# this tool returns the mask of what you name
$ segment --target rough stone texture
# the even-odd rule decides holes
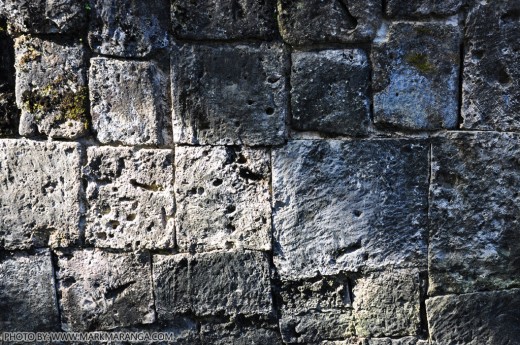
[[[168,30],[170,22],[169,0],[149,0],[145,1],[125,0],[90,0],[90,25],[88,37],[89,44],[93,51],[101,54],[125,57],[145,57],[169,45]]]
[[[426,267],[426,227],[428,172],[428,147],[424,142],[412,140],[327,141],[301,140],[289,142],[285,147],[273,150],[274,235],[275,241],[274,262],[282,278],[295,280],[320,274],[333,275],[343,271],[357,271],[362,268],[380,268],[388,266],[411,267]]]
[[[288,73],[288,55],[281,44],[263,44],[256,45],[234,45],[220,46],[188,45],[176,46],[172,54],[172,86],[174,110],[173,121],[174,141],[178,143],[219,145],[226,144],[265,145],[283,144],[287,135],[285,125],[287,113],[286,77]]]
[[[102,143],[118,142],[127,145],[154,145],[171,144],[171,116],[168,105],[168,78],[153,62],[126,61],[104,58],[92,58],[89,76],[89,85],[91,104],[91,112],[93,128],[97,133],[98,140]]]
[[[427,17],[432,15],[437,16],[448,16],[456,14],[466,2],[466,0],[409,0],[405,1],[399,0],[387,0],[385,11],[388,16],[392,18],[410,18],[414,19]]]
[[[274,325],[263,322],[254,321],[253,325],[243,325],[237,322],[233,322],[222,324],[215,324],[211,323],[207,324],[202,324],[201,329],[201,344],[223,345],[227,345],[231,344],[236,345],[266,344],[273,345],[283,345],[277,325]]]
[[[39,132],[53,138],[63,138],[74,139],[87,133],[89,125],[88,118],[88,100],[86,52],[80,41],[64,40],[49,41],[29,36],[21,36],[15,40],[16,64],[16,98],[18,107],[22,110],[20,122],[20,134],[26,136],[33,136]]]
[[[276,0],[201,0],[197,1],[185,0],[172,0],[172,22],[174,34],[178,38],[209,40],[220,39],[224,40],[231,39],[245,39],[249,38],[268,39],[273,38],[277,31],[276,17],[275,13],[276,7]]]
[[[100,247],[127,249],[129,248],[166,249],[174,247],[175,230],[173,217],[175,208],[173,196],[173,151],[149,149],[134,150],[130,148],[100,147],[90,147],[87,152],[87,165],[84,170],[84,174],[88,182],[86,191],[87,199],[86,237],[87,243]]]
[[[6,16],[10,26],[10,29],[16,32],[43,34],[68,33],[84,30],[86,23],[87,13],[88,11],[84,1],[72,0],[3,0],[0,4],[0,15]]]
[[[268,258],[265,253],[254,251],[238,251],[236,252],[214,252],[194,255],[180,254],[171,256],[163,255],[154,255],[153,273],[156,301],[156,308],[159,319],[168,320],[182,313],[190,312],[200,316],[223,313],[227,315],[269,315],[272,311],[272,304]]]
[[[13,136],[18,135],[19,116],[19,112],[17,106],[16,108],[15,96],[14,92],[0,92],[0,137]]]
[[[408,23],[403,22],[391,24],[384,40],[374,45],[372,50],[374,105],[374,120],[376,124],[412,130],[431,130],[456,127],[458,114],[458,84],[460,64],[460,29],[450,24],[436,23]]]
[[[59,318],[54,283],[54,277],[50,253],[48,249],[37,250],[33,256],[19,251],[12,255],[5,254],[0,260],[0,316],[0,331],[22,331],[26,332],[31,331],[57,330],[59,326]]]
[[[370,81],[370,69],[365,52],[359,49],[345,49],[343,50],[326,50],[318,52],[296,52],[292,53],[291,94],[292,124],[293,129],[308,131],[317,131],[334,134],[355,135],[366,135],[370,120],[370,100],[368,92]]]
[[[520,329],[519,325],[520,315],[520,289],[513,289],[508,291],[500,291],[481,293],[476,293],[457,296],[444,296],[431,298],[426,301],[430,334],[433,345],[454,344],[477,345],[501,345],[518,344],[520,337]]]
[[[177,207],[176,217],[177,235],[177,243],[181,251],[205,251],[237,247],[262,250],[271,250],[270,166],[270,156],[268,150],[231,147],[206,147],[177,147],[175,154],[175,179],[176,183],[175,192]]]
[[[147,324],[155,321],[154,303],[151,284],[150,256],[146,253],[124,253],[120,254],[107,252],[97,249],[86,249],[67,252],[58,252],[58,269],[57,273],[58,289],[61,295],[60,302],[62,325],[64,331],[82,331],[105,330],[137,324]]]
[[[53,246],[67,246],[79,239],[80,199],[81,182],[80,177],[80,146],[75,143],[64,143],[38,142],[23,140],[6,139],[0,141],[0,245],[10,250],[34,247]]]
[[[462,116],[464,121],[461,127],[471,129],[508,131],[515,131],[520,129],[520,37],[520,5],[518,1],[510,0],[477,5],[468,15],[465,33],[465,55],[464,60]]]
[[[329,0],[278,0],[278,18],[281,35],[286,42],[292,45],[302,45],[331,42],[338,43],[367,42],[373,39],[381,23],[381,13],[382,7],[381,0]]]
[[[347,310],[342,312],[333,310],[333,311],[324,312],[310,311],[309,313],[298,315],[290,315],[292,314],[282,315],[280,322],[280,328],[282,333],[282,337],[285,343],[304,343],[302,344],[316,343],[322,340],[331,339],[340,339],[353,336],[354,333],[352,312]]]
[[[483,132],[471,134],[458,132],[451,134],[433,145],[432,152],[432,182],[430,190],[430,214],[431,222],[429,254],[430,279],[429,293],[433,295],[443,293],[460,293],[520,286],[520,197],[518,193],[520,186],[520,136],[516,134]]]
[[[395,339],[393,338],[353,338],[345,340],[337,341],[325,341],[318,344],[320,345],[429,345],[429,342],[426,340],[422,340],[416,337],[404,337]]]

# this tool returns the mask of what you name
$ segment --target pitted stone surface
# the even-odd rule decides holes
[[[460,63],[460,29],[450,24],[436,23],[421,23],[399,22],[391,25],[388,30],[385,40],[374,45],[372,50],[374,105],[374,121],[381,126],[388,126],[412,130],[434,130],[444,128],[455,128],[457,124],[458,110],[458,86]]]
[[[57,252],[58,260],[57,280],[59,293],[61,294],[60,304],[62,323],[62,329],[66,331],[78,331],[105,330],[137,324],[148,324],[155,321],[154,303],[151,282],[150,256],[146,253],[111,253],[96,249],[85,249],[68,252],[64,251]]]
[[[411,18],[416,19],[434,15],[435,16],[448,16],[456,14],[466,2],[466,0],[410,0],[405,1],[399,0],[387,0],[385,10],[387,15],[392,18]]]
[[[238,247],[261,250],[271,250],[270,166],[270,154],[266,149],[256,149],[232,147],[192,147],[180,146],[175,149],[175,178],[176,182],[175,193],[177,208],[176,217],[177,243],[181,251],[205,251]]]
[[[88,118],[88,100],[86,52],[84,46],[78,41],[67,40],[51,41],[29,36],[20,36],[15,41],[16,63],[16,98],[18,107],[22,110],[20,122],[20,134],[26,136],[33,136],[39,132],[53,138],[61,138],[74,139],[87,133],[89,125]]]
[[[90,25],[88,37],[89,44],[93,51],[101,54],[124,57],[146,57],[160,49],[169,47],[168,29],[170,22],[169,0],[149,0],[145,1],[125,0],[90,0]]]
[[[116,147],[90,147],[87,151],[87,165],[83,172],[88,182],[86,193],[87,199],[86,242],[97,247],[127,249],[131,248],[162,249],[173,248],[175,235],[173,214],[175,209],[173,191],[173,151],[149,149],[134,150],[130,148]]]
[[[230,323],[221,324],[203,323],[201,327],[201,344],[224,345],[232,344],[235,345],[266,344],[273,345],[282,345],[283,343],[278,329],[278,325],[264,322],[256,322],[252,325],[245,325],[230,322]]]
[[[102,143],[119,142],[126,145],[156,145],[169,144],[171,140],[171,116],[168,105],[168,78],[153,62],[123,61],[106,58],[92,58],[89,76],[89,83],[92,123],[98,139]]]
[[[280,323],[280,327],[283,339],[285,343],[291,343],[314,344],[327,339],[340,339],[354,336],[353,318],[351,310],[341,311],[333,310],[324,312],[316,311],[311,311],[307,313],[299,315],[289,314],[283,314]]]
[[[54,282],[54,276],[50,253],[48,249],[37,250],[33,255],[20,252],[10,255],[6,254],[0,258],[0,331],[16,332],[43,331],[59,330],[59,326],[58,305],[57,305]]]
[[[80,174],[80,144],[73,143],[39,142],[24,140],[5,139],[0,141],[0,245],[10,250],[17,249],[26,249],[32,247],[41,247],[49,245],[55,247],[70,245],[79,240],[80,198],[81,183]]]
[[[431,295],[447,293],[462,293],[520,286],[520,207],[520,197],[518,193],[520,186],[520,135],[510,133],[467,133],[459,132],[448,135],[434,144],[432,150],[432,183],[430,189],[430,219],[431,217],[429,256],[430,278],[429,291]]]
[[[278,0],[278,18],[281,35],[286,42],[292,45],[304,45],[320,43],[344,43],[367,42],[373,39],[381,23],[382,7],[381,0]]]
[[[428,172],[428,147],[424,142],[413,140],[328,141],[300,140],[288,142],[287,146],[273,150],[274,262],[282,278],[297,280],[318,275],[333,275],[343,271],[357,271],[363,268],[379,268],[396,265],[403,267],[426,267],[426,227]]]
[[[466,23],[465,37],[466,41],[464,63],[462,116],[464,120],[462,127],[469,129],[509,131],[516,131],[520,129],[520,34],[520,2],[513,0],[478,4],[469,14]]]
[[[520,319],[520,288],[506,291],[499,291],[467,294],[458,296],[454,295],[443,296],[427,299],[426,304],[431,341],[433,345],[455,344],[476,345],[487,344],[499,345],[518,344],[520,337],[520,329],[518,320]]]
[[[250,45],[234,45],[220,46],[188,45],[176,46],[172,54],[172,63],[173,121],[174,139],[176,143],[223,145],[243,144],[248,145],[271,145],[282,144],[286,138],[285,124],[287,113],[286,77],[288,73],[288,55],[281,44],[262,44]]]
[[[370,80],[370,69],[365,52],[359,49],[345,49],[343,50],[326,50],[318,52],[296,52],[292,53],[291,94],[292,124],[293,129],[308,131],[316,131],[335,134],[354,135],[366,135],[370,120],[370,100],[368,92]]]
[[[201,0],[197,1],[185,0],[172,0],[172,22],[174,34],[178,38],[209,40],[220,39],[224,40],[231,39],[244,39],[248,38],[269,39],[273,37],[277,31],[275,9],[276,11],[276,0]]]
[[[268,257],[265,253],[254,251],[216,252],[192,255],[186,254],[168,255],[154,255],[153,266],[153,277],[156,300],[156,308],[159,320],[168,320],[181,313],[191,312],[199,316],[223,313],[227,315],[269,315],[272,311],[272,304]]]
[[[429,342],[427,340],[423,340],[417,337],[405,337],[401,338],[351,338],[346,340],[334,341],[325,341],[318,344],[320,345],[429,345]]]

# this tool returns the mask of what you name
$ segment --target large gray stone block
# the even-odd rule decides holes
[[[254,320],[253,325],[247,324],[242,324],[238,322],[231,322],[222,324],[208,323],[202,323],[200,332],[202,344],[223,345],[243,345],[258,344],[281,345],[283,344],[277,325],[274,325],[267,322],[261,322]]]
[[[370,67],[365,52],[359,49],[344,49],[340,50],[325,50],[317,52],[292,52],[291,93],[292,127],[297,130],[310,131],[316,131],[333,134],[356,135],[362,135],[367,134],[370,118],[370,98],[368,93],[370,82]]]
[[[340,311],[338,310],[332,310],[328,311],[310,311],[301,315],[293,314],[282,314],[280,321],[280,327],[283,339],[285,343],[306,344],[315,344],[327,339],[342,339],[351,337],[355,334],[353,325],[354,319],[351,310]]]
[[[7,332],[51,331],[59,329],[59,316],[55,290],[54,275],[50,253],[48,249],[37,250],[32,256],[21,251],[11,255],[5,253],[0,259],[0,331]]]
[[[428,171],[428,145],[422,141],[410,140],[328,141],[299,140],[290,142],[284,147],[273,150],[274,262],[282,278],[297,280],[318,275],[333,275],[343,271],[357,271],[363,268],[374,269],[389,266],[412,267],[426,267],[426,259]]]
[[[288,73],[288,55],[281,44],[264,44],[215,46],[205,45],[183,45],[175,47],[172,56],[173,127],[175,143],[223,145],[243,144],[248,145],[269,145],[282,144],[286,138],[286,122],[288,102],[286,87],[286,80]]]
[[[388,16],[392,18],[404,18],[415,19],[434,16],[436,17],[441,16],[448,16],[456,14],[466,2],[466,0],[444,0],[440,1],[424,0],[409,0],[405,1],[399,0],[387,0],[385,11]]]
[[[520,329],[519,325],[520,315],[520,288],[506,291],[499,291],[467,294],[458,296],[454,295],[443,296],[427,299],[426,304],[430,336],[432,345],[456,344],[475,345],[503,345],[518,344],[520,340]]]
[[[484,130],[517,131],[520,127],[520,52],[519,48],[520,44],[520,3],[515,0],[480,3],[469,13],[466,21],[465,38],[466,42],[465,47],[463,82],[463,99],[462,106],[463,128]]]
[[[431,221],[429,247],[429,293],[433,295],[444,293],[461,293],[520,286],[520,212],[519,208],[520,198],[518,191],[520,187],[520,136],[512,133],[493,133],[489,132],[469,133],[458,132],[449,135],[434,143],[432,150],[432,172],[430,192],[430,217]]]
[[[181,251],[206,251],[238,247],[261,250],[271,250],[270,166],[269,150],[231,147],[196,147],[178,146],[175,151],[175,176],[176,184],[175,193],[177,208],[176,216],[177,244]]]
[[[24,140],[7,140],[0,140],[0,244],[8,249],[24,249],[32,247],[41,247],[49,245],[55,247],[66,246],[79,240],[80,202],[81,181],[80,174],[80,145],[73,143],[39,142]]]
[[[124,61],[100,57],[91,59],[89,75],[89,88],[90,92],[92,124],[98,139],[102,143],[121,143],[125,145],[166,145],[171,143],[171,116],[168,104],[168,78],[153,62],[129,61]]]
[[[15,41],[16,63],[16,95],[17,105],[21,109],[20,134],[26,136],[33,136],[39,132],[53,138],[62,138],[73,139],[86,134],[89,128],[88,113],[87,65],[85,48],[78,40],[46,40],[29,36],[20,36]]]
[[[304,45],[320,43],[344,43],[365,42],[372,41],[381,23],[382,7],[381,0],[278,0],[278,18],[281,35],[286,42],[292,45]]]
[[[139,253],[113,253],[95,249],[85,249],[68,252],[64,251],[57,252],[57,273],[58,289],[61,296],[60,302],[62,329],[66,331],[85,331],[106,330],[138,324],[147,324],[155,322],[154,302],[151,283],[151,264],[149,254],[143,252]]]
[[[173,0],[172,5],[172,22],[174,34],[178,38],[189,39],[212,40],[219,39],[223,40],[234,39],[270,39],[277,33],[276,16],[276,0],[201,0],[197,1],[183,0]]]
[[[175,232],[173,219],[175,208],[173,190],[173,150],[144,149],[138,150],[121,147],[90,147],[87,151],[87,165],[83,172],[87,182],[86,195],[87,205],[86,228],[85,232],[86,242],[97,247],[127,249],[131,248],[162,249],[169,249],[174,247]]]
[[[418,337],[413,337],[396,338],[350,338],[346,340],[332,341],[325,341],[318,344],[320,345],[429,345],[428,340],[425,340]]]
[[[372,50],[374,105],[374,122],[379,125],[411,130],[435,130],[443,128],[453,128],[457,127],[458,110],[460,50],[460,28],[451,24],[437,22],[423,23],[397,22],[390,25],[384,39],[374,45]]]

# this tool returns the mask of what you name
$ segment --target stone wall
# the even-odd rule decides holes
[[[0,0],[0,303],[0,331],[172,331],[178,344],[312,344],[331,345],[520,344],[520,3],[516,0],[484,1],[385,0]]]

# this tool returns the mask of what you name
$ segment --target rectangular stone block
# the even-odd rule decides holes
[[[197,1],[183,0],[173,0],[172,5],[172,23],[174,35],[179,38],[185,39],[206,40],[253,39],[271,39],[277,33],[276,14],[276,0],[201,0]]]
[[[155,322],[154,302],[151,283],[151,268],[150,256],[146,252],[132,253],[116,253],[108,252],[97,249],[83,249],[68,252],[62,251],[57,252],[57,259],[58,269],[56,273],[59,291],[61,295],[60,302],[62,325],[63,331],[87,331],[106,330],[138,324],[149,324]]]
[[[322,345],[429,345],[429,341],[415,337],[390,338],[350,338],[346,340],[332,341],[325,341],[318,344]]]
[[[520,3],[514,0],[495,2],[481,2],[474,6],[467,16],[465,34],[465,47],[462,95],[462,113],[463,121],[462,128],[483,130],[516,131],[520,130],[520,90],[519,86],[520,74],[520,34]]]
[[[51,246],[55,247],[66,246],[79,240],[80,202],[81,181],[80,172],[80,144],[72,143],[42,142],[23,140],[6,139],[0,141],[0,245],[10,250],[36,247]]]
[[[197,147],[177,146],[175,152],[175,195],[177,207],[176,215],[177,243],[181,251],[208,251],[218,249],[241,248],[263,250],[271,250],[270,166],[270,153],[265,149],[258,149],[231,147],[213,147],[209,146]]]
[[[297,46],[324,43],[347,43],[368,42],[373,39],[381,23],[382,9],[382,0],[283,0],[278,0],[278,20],[282,37],[289,44]]]
[[[22,252],[11,254],[4,253],[0,258],[0,332],[31,332],[59,330],[59,317],[55,291],[54,276],[50,252],[46,249],[38,250],[32,255]]]
[[[285,124],[288,105],[286,82],[288,71],[288,55],[281,44],[264,44],[214,46],[206,45],[183,45],[174,47],[171,60],[172,72],[173,123],[174,139],[175,143],[210,145],[272,145],[281,144],[285,141],[287,133]]]
[[[124,57],[145,57],[169,46],[168,30],[170,23],[170,2],[166,0],[149,0],[145,1],[123,0],[90,0],[89,11],[90,23],[88,37],[89,45],[94,52],[106,55]]]
[[[282,345],[283,343],[278,329],[278,325],[254,320],[253,325],[249,325],[246,321],[243,325],[239,322],[233,322],[221,324],[209,323],[202,323],[200,332],[202,344],[223,345],[233,344],[234,345],[267,344],[272,345]]]
[[[167,249],[174,248],[175,242],[174,216],[175,208],[173,192],[173,150],[140,149],[142,150],[120,147],[90,147],[87,151],[87,164],[84,170],[84,175],[87,180],[87,187],[86,192],[87,206],[86,227],[85,232],[86,242],[97,247],[125,249]]]
[[[520,138],[519,134],[483,132],[471,133],[456,132],[448,135],[434,143],[432,150],[432,172],[430,192],[430,229],[429,252],[429,294],[434,295],[446,293],[463,293],[512,287],[520,285],[520,227],[519,195],[520,183]]]
[[[91,59],[89,78],[92,123],[98,139],[102,143],[121,143],[125,145],[167,145],[171,143],[171,116],[168,104],[168,77],[153,62],[135,61],[124,61],[99,57]]]
[[[292,127],[297,130],[310,131],[357,136],[367,134],[370,118],[370,98],[368,93],[370,81],[370,68],[367,57],[364,51],[359,49],[344,49],[342,50],[325,50],[317,52],[296,52],[292,53],[291,93]]]
[[[298,280],[319,275],[335,275],[342,271],[358,271],[362,269],[379,269],[387,266],[414,267],[426,267],[427,212],[428,178],[429,173],[428,160],[429,145],[419,140],[387,140],[347,141],[328,140],[324,141],[302,140],[291,141],[284,147],[273,150],[274,262],[282,279]]]
[[[220,314],[231,315],[269,315],[272,311],[272,304],[269,265],[267,254],[255,251],[215,252],[192,255],[187,254],[167,255],[155,255],[153,262],[153,277],[156,300],[156,308],[159,320],[168,320],[182,313],[191,312],[198,316],[204,316]]]
[[[374,121],[377,125],[410,130],[436,130],[444,128],[450,129],[457,127],[459,93],[458,86],[460,63],[460,29],[452,24],[436,22],[425,23],[395,22],[389,26],[384,39],[373,45],[371,56],[373,65]]]
[[[298,315],[290,314],[283,314],[280,323],[280,327],[282,334],[282,338],[285,343],[306,344],[316,344],[328,339],[342,339],[354,336],[354,329],[353,325],[354,319],[350,310],[344,311],[333,310],[324,312],[316,311],[310,311],[307,313]]]
[[[76,40],[46,40],[29,36],[20,36],[15,41],[16,65],[16,95],[17,105],[21,109],[20,134],[26,136],[33,136],[39,133],[55,138],[75,139],[86,134],[89,127],[88,114],[89,102],[88,97],[86,52],[83,44]]]
[[[385,14],[392,18],[400,18],[415,19],[436,16],[434,17],[443,16],[448,16],[456,14],[466,2],[466,0],[444,0],[440,1],[424,0],[409,0],[405,1],[399,0],[387,0],[386,3]]]
[[[484,344],[495,345],[518,344],[520,337],[519,321],[520,317],[520,288],[506,291],[499,291],[467,294],[458,296],[454,295],[435,297],[426,300],[426,305],[430,335],[432,345],[451,344],[480,345]]]

